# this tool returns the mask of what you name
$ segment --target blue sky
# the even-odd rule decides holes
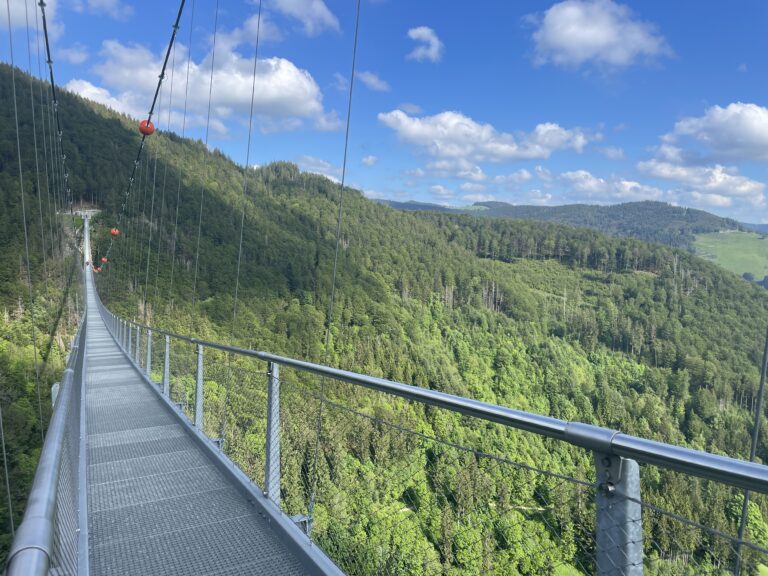
[[[760,1],[629,0],[507,1],[472,3],[426,1],[363,0],[351,127],[348,182],[372,197],[459,205],[493,199],[517,204],[610,203],[649,199],[696,207],[745,221],[768,222],[768,37],[764,32],[768,3]],[[355,0],[264,0],[256,84],[256,111],[250,161],[293,160],[304,169],[340,178],[355,12]],[[178,3],[174,1],[60,0],[49,2],[55,71],[59,85],[138,117],[147,112]],[[216,39],[209,145],[223,150],[240,164],[245,160],[258,3],[221,0]],[[157,125],[174,131],[182,130],[187,63],[190,69],[185,132],[189,136],[204,138],[214,28],[215,0],[196,0],[192,26],[192,0],[187,1],[174,58],[172,99],[170,73],[165,84]],[[10,0],[16,65],[28,67],[24,6],[30,10],[33,70],[38,71],[33,0]],[[0,47],[0,58],[9,60],[8,41]],[[5,14],[0,28],[8,34]]]

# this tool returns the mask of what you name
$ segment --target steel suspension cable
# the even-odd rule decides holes
[[[258,52],[260,41],[260,29],[262,10],[262,1],[259,0],[254,61],[252,76],[252,85],[249,116],[249,121],[245,163],[243,167],[243,186],[239,242],[233,308],[231,342],[235,343],[236,331],[237,308],[239,288],[239,279],[241,268],[245,213],[247,201],[248,179],[250,168],[250,154],[252,135],[254,106],[258,59]],[[228,402],[232,377],[231,364],[232,354],[227,354],[227,373],[221,428],[222,448],[226,440],[226,427]]]
[[[262,9],[262,0],[259,1],[257,21],[256,40],[252,80],[252,86],[250,106],[246,158],[243,170],[243,185],[242,204],[240,228],[234,299],[233,308],[232,330],[231,337],[234,344],[236,333],[236,326],[237,310],[239,287],[239,279],[241,268],[245,213],[247,199],[248,179],[250,168],[250,157],[252,134],[254,105],[258,58],[258,52],[260,40],[260,29]]]
[[[156,147],[152,181],[151,210],[148,225],[147,257],[143,297],[143,315],[144,323],[147,324],[147,298],[149,282],[149,270],[151,258],[151,245],[153,233],[153,227],[156,185],[157,166],[159,155],[160,146]],[[162,104],[162,94],[160,100],[160,107]]]
[[[360,20],[361,0],[357,0],[354,40],[353,45],[350,81],[348,93],[348,102],[345,132],[341,182],[339,188],[339,201],[336,228],[335,247],[330,296],[326,326],[324,358],[324,364],[328,364],[328,360],[330,345],[330,334],[333,321],[333,317],[341,233],[343,217],[343,204],[345,185],[352,106],[352,100],[354,84]],[[320,403],[318,412],[315,443],[312,486],[308,511],[310,522],[308,529],[308,536],[311,531],[318,481],[318,457],[322,424],[323,406],[326,400],[325,395],[325,386],[326,380],[324,376],[321,380],[320,395]]]
[[[166,70],[171,51],[175,41],[179,27],[179,23],[182,15],[186,0],[181,0],[175,21],[172,27],[172,34],[168,45],[150,109],[147,116],[146,122],[149,124],[154,113],[161,86],[165,77]],[[123,203],[118,218],[118,228],[122,221],[123,215],[128,201],[130,197],[138,164],[140,160],[147,136],[146,134],[142,134],[142,136],[129,180],[124,193]],[[107,257],[109,257],[114,243],[113,237],[106,252]]]
[[[158,284],[160,265],[161,248],[163,237],[162,233],[164,221],[166,199],[165,198],[168,167],[169,163],[167,160],[164,164],[164,169],[162,189],[160,204],[160,220],[158,230],[158,241],[156,265],[156,270],[154,286],[153,309],[157,310],[158,302]],[[171,115],[173,104],[173,95],[175,71],[176,53],[176,46],[174,45],[172,58],[171,71],[171,77],[168,107],[167,129],[170,133],[171,127]]]
[[[205,135],[202,172],[199,215],[196,248],[195,268],[193,284],[192,304],[194,310],[197,294],[197,283],[199,267],[199,252],[201,235],[202,219],[202,214],[204,202],[205,178],[207,165],[210,118],[212,99],[213,78],[214,74],[217,32],[219,9],[219,0],[216,0],[213,41],[212,51],[207,112]]]
[[[10,0],[6,0],[8,30],[12,79],[12,88],[16,137],[19,178],[19,189],[21,197],[22,217],[26,263],[26,276],[28,287],[29,307],[31,323],[31,333],[33,345],[33,355],[36,389],[41,440],[44,440],[44,426],[42,410],[42,402],[40,388],[40,376],[39,371],[37,338],[35,330],[35,303],[32,283],[28,228],[27,223],[27,216],[23,174],[17,99],[15,76],[15,69],[13,49],[13,37],[10,4]]]
[[[46,251],[45,234],[45,228],[43,219],[42,196],[41,192],[37,137],[37,127],[35,107],[34,88],[34,77],[32,69],[32,58],[31,41],[29,29],[29,19],[28,2],[25,0],[24,4],[27,42],[28,66],[28,71],[30,82],[30,97],[32,118],[34,151],[35,157],[35,169],[37,186],[36,190],[38,202],[42,256],[43,254],[43,278],[47,293],[48,285],[48,267]]]
[[[56,220],[56,212],[52,209],[51,198],[51,175],[49,170],[48,157],[48,149],[47,132],[46,127],[48,123],[48,108],[47,89],[45,92],[45,101],[43,88],[44,80],[43,81],[40,47],[40,28],[38,12],[35,9],[35,21],[38,71],[41,111],[43,116],[41,122],[43,146],[44,159],[46,178],[46,194],[49,219],[48,217],[50,237],[51,257],[55,257],[54,250],[56,243],[54,230],[58,231],[58,226],[54,227]],[[63,268],[62,270],[62,279],[63,277]]]
[[[175,211],[173,238],[171,242],[171,272],[169,286],[169,299],[171,303],[171,308],[173,305],[173,290],[178,224],[178,220],[180,200],[180,195],[182,183],[182,173],[180,169],[179,171]],[[190,31],[189,36],[186,73],[184,103],[182,122],[181,138],[183,139],[185,135],[187,114],[188,96],[189,81],[191,58],[191,53],[192,33],[194,20],[196,0],[192,0],[192,4],[190,20]]]
[[[42,21],[45,41],[47,60],[49,71],[51,91],[53,107],[53,115],[55,120],[57,149],[59,161],[57,166],[59,171],[59,179],[61,191],[65,197],[61,200],[63,210],[63,202],[68,201],[70,208],[70,213],[72,216],[72,200],[71,191],[68,185],[68,171],[66,167],[66,156],[63,152],[62,141],[62,132],[60,118],[58,108],[58,100],[53,68],[53,61],[51,55],[49,35],[45,10],[46,4],[44,0],[40,0],[38,4],[41,10]]]

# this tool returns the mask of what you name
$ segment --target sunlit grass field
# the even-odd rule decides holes
[[[696,235],[695,247],[696,253],[739,275],[749,272],[753,274],[756,280],[760,280],[768,274],[768,235],[749,232],[729,231],[714,233]]]

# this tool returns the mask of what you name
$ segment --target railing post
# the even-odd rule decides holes
[[[197,350],[197,361],[196,384],[195,408],[194,419],[194,425],[198,430],[202,430],[203,426],[203,346],[198,343]]]
[[[127,323],[127,321],[126,320],[127,328],[128,328],[127,333],[127,353],[129,357],[131,356],[132,352],[131,353],[132,347],[131,349],[132,339],[133,333],[132,332],[133,328],[132,325]]]
[[[134,360],[136,364],[140,367],[141,366],[140,361],[140,352],[141,352],[140,348],[141,344],[141,327],[137,325],[136,330],[136,339],[134,355]]]
[[[638,463],[633,460],[595,452],[595,462],[597,474],[596,505],[597,520],[596,525],[597,575],[604,576],[618,574],[626,576],[641,576],[643,572],[643,536],[640,497],[640,480]]]
[[[280,485],[281,481],[280,460],[280,397],[279,364],[272,362],[268,362],[268,395],[266,441],[265,486],[265,493],[268,498],[279,506],[280,502]]]
[[[147,333],[147,348],[146,357],[145,372],[147,376],[151,379],[152,352],[152,330],[148,328]]]
[[[170,337],[167,335],[165,335],[165,349],[164,358],[163,381],[163,394],[167,399],[169,396],[170,365]]]

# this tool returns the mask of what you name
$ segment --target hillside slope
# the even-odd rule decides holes
[[[593,229],[612,236],[629,237],[686,249],[692,251],[696,234],[709,233],[725,230],[742,230],[744,226],[733,220],[719,217],[701,210],[674,206],[663,202],[642,201],[605,206],[580,204],[556,206],[513,205],[502,202],[479,202],[468,208],[447,208],[437,205],[406,202],[389,202],[390,206],[403,210],[426,210],[457,213],[467,213],[485,217],[543,221]]]
[[[104,301],[116,311],[178,332],[267,350],[571,420],[590,422],[653,438],[743,456],[747,454],[763,333],[768,319],[768,293],[684,251],[551,223],[477,218],[465,215],[403,212],[369,200],[353,189],[345,192],[338,280],[328,357],[324,351],[339,185],[282,162],[247,171],[248,193],[243,197],[243,170],[221,154],[207,152],[202,144],[159,132],[151,138],[107,265],[97,278]],[[354,427],[328,430],[318,490],[335,490],[346,507],[331,513],[328,501],[319,501],[314,534],[343,558],[393,558],[392,573],[483,573],[491,564],[498,573],[543,573],[552,565],[589,563],[583,528],[590,514],[573,498],[557,510],[559,533],[554,544],[546,519],[526,518],[526,530],[539,546],[516,548],[482,527],[520,519],[520,507],[551,487],[541,477],[510,489],[509,469],[469,461],[445,448],[430,451],[415,473],[394,477],[384,472],[411,465],[411,455],[380,420],[390,420],[427,436],[513,459],[520,463],[589,480],[590,456],[525,435],[480,428],[454,415],[335,389],[326,393],[355,411],[374,411],[377,418],[355,421]],[[71,172],[78,177],[75,195],[97,200],[104,209],[94,226],[94,254],[105,254],[139,136],[133,121],[64,94],[65,148],[82,150],[71,156]],[[674,475],[655,472],[644,477],[645,498],[718,529],[729,530],[735,520],[728,507],[709,505],[730,500],[730,492],[715,485],[696,486],[696,495]],[[261,422],[254,414],[254,390],[234,390],[222,424],[230,454],[256,479],[260,473],[253,456]],[[298,474],[284,478],[283,496],[292,513],[306,513],[307,479]],[[305,426],[301,442],[288,457],[299,472],[312,469],[313,426]],[[242,209],[246,213],[235,332],[232,316]],[[403,517],[386,532],[367,518],[371,510],[394,510]],[[296,422],[315,422],[311,393],[296,402]],[[425,571],[419,560],[431,557],[440,569]],[[758,457],[768,461],[764,427]],[[201,191],[203,203],[199,254],[197,234]],[[212,404],[226,395],[212,382]],[[152,186],[155,164],[165,186]],[[316,393],[313,382],[288,382]],[[358,573],[376,573],[375,567],[353,565]],[[481,506],[480,496],[492,498],[493,505]]]
[[[68,346],[78,322],[82,296],[79,292],[79,269],[73,243],[77,226],[71,219],[55,215],[65,207],[62,196],[50,188],[46,177],[43,146],[42,111],[38,109],[36,128],[39,147],[40,181],[36,173],[28,77],[17,71],[17,82],[26,219],[29,236],[30,256],[29,267],[26,262],[24,231],[10,68],[0,63],[0,407],[3,419],[13,522],[17,528],[22,517],[51,410],[50,387],[56,381],[60,381]],[[11,539],[11,517],[7,497],[0,497],[0,559],[4,558]],[[34,307],[30,306],[27,272],[31,278]],[[35,344],[37,348],[37,371],[39,375],[39,396],[36,379]],[[37,105],[40,85],[35,83]]]

